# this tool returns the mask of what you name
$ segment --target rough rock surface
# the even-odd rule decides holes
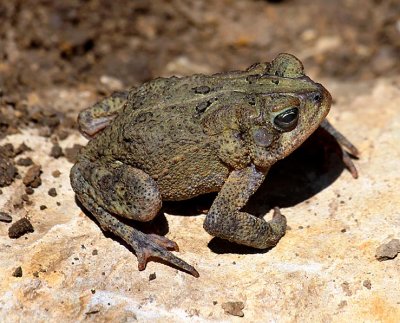
[[[14,209],[25,189],[22,180],[17,180],[0,195],[0,210],[11,214],[14,222],[23,217],[29,217],[35,231],[17,239],[10,239],[7,234],[10,223],[0,222],[0,318],[6,322],[29,321],[60,321],[64,322],[89,321],[135,321],[170,322],[203,321],[262,322],[321,321],[325,322],[364,321],[395,322],[400,316],[400,257],[383,262],[376,261],[375,254],[377,247],[391,240],[400,238],[400,144],[400,77],[355,83],[338,83],[330,79],[322,82],[332,93],[336,101],[329,118],[361,151],[360,159],[356,161],[360,177],[355,181],[345,169],[335,178],[320,177],[311,171],[306,175],[312,185],[320,188],[313,194],[288,207],[280,204],[291,228],[275,248],[267,252],[254,253],[210,240],[210,236],[201,228],[205,215],[191,216],[166,215],[169,228],[168,236],[180,245],[179,256],[195,266],[201,275],[199,279],[157,262],[150,262],[145,271],[138,272],[136,256],[112,236],[104,234],[93,220],[84,214],[75,201],[68,177],[71,164],[64,156],[56,159],[49,156],[53,146],[50,138],[39,136],[39,130],[28,129],[19,134],[11,135],[0,141],[0,145],[11,142],[15,147],[24,142],[33,149],[24,153],[22,157],[30,157],[35,164],[42,165],[41,184],[30,197],[31,203]],[[244,318],[226,314],[222,306],[228,302],[242,302]],[[85,144],[85,140],[76,131],[59,143],[63,150],[77,144]],[[91,99],[83,93],[68,92],[60,95],[70,103],[80,96],[78,107],[86,105]],[[57,196],[49,197],[48,192],[51,187],[57,189]],[[20,265],[23,277],[15,277],[14,272]],[[18,170],[23,179],[27,169],[18,165]],[[59,177],[51,175],[60,170]],[[295,175],[288,172],[288,178]]]

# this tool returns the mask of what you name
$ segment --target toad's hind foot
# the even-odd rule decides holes
[[[167,250],[171,247],[175,250],[179,249],[176,243],[164,237],[158,236],[155,239],[155,235],[146,235],[142,234],[146,237],[143,239],[137,239],[137,235],[135,238],[137,241],[137,247],[135,243],[130,243],[131,246],[135,245],[134,249],[136,254],[138,258],[138,266],[139,270],[144,270],[148,261],[152,258],[160,259],[165,262],[172,265],[177,267],[191,274],[195,277],[199,277],[199,275],[195,268],[191,266],[184,261],[177,257]]]
[[[91,213],[96,214],[96,218],[103,229],[111,232],[123,239],[134,251],[138,259],[138,270],[144,270],[148,261],[152,259],[159,259],[166,263],[189,273],[195,277],[199,277],[199,274],[196,269],[170,252],[169,250],[179,250],[178,245],[165,237],[152,234],[146,234],[122,222],[112,215],[100,207],[90,203],[90,199],[86,199],[84,205]]]
[[[178,246],[174,241],[170,240],[167,238],[166,237],[155,234],[147,234],[147,238],[153,242],[157,244],[162,247],[166,248],[166,249],[175,251],[179,251],[179,247]]]
[[[157,258],[167,263],[183,270],[198,278],[198,272],[190,265],[172,254],[169,250],[179,250],[176,243],[164,237],[153,234],[146,234],[122,222],[119,217],[145,222],[154,218],[160,210],[162,200],[156,182],[144,172],[133,167],[115,162],[106,166],[99,162],[83,159],[76,163],[71,171],[71,185],[77,193],[77,197],[85,208],[96,218],[103,230],[111,232],[125,241],[135,252],[138,258],[139,270],[145,269],[147,262],[150,258]]]
[[[357,169],[352,160],[351,155],[358,157],[359,153],[358,149],[343,135],[338,131],[325,119],[320,126],[331,135],[333,136],[339,145],[342,153],[342,158],[343,162],[350,172],[353,178],[358,178],[358,173]],[[349,153],[346,151],[348,149]]]
[[[356,179],[358,178],[358,173],[357,169],[352,160],[350,155],[341,147],[342,155],[342,160],[345,165],[348,169],[353,178]]]
[[[196,269],[167,250],[178,250],[178,245],[174,242],[164,237],[153,234],[145,234],[133,228],[121,223],[114,225],[113,223],[110,231],[122,231],[118,235],[133,248],[138,259],[138,270],[145,270],[148,261],[153,258],[162,260],[168,264],[172,265],[189,273],[195,277],[200,277]],[[125,226],[125,228],[121,228],[121,226]],[[117,220],[114,217],[113,220]]]

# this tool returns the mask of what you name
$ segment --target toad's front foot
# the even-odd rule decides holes
[[[259,170],[254,166],[250,166],[241,170],[236,170],[232,172],[219,193],[208,213],[203,226],[207,232],[214,236],[234,242],[238,244],[249,246],[254,248],[263,249],[270,248],[276,245],[280,239],[285,235],[287,223],[285,216],[281,214],[278,208],[275,208],[272,220],[266,221],[251,214],[241,211],[247,202],[249,198],[261,184],[265,176],[266,171]]]

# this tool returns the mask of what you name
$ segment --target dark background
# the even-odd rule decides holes
[[[400,72],[400,4],[399,0],[312,0],[263,1],[247,0],[196,1],[174,0],[124,0],[110,1],[106,0],[32,1],[21,0],[12,1],[0,0],[0,85],[3,96],[25,96],[27,92],[55,85],[78,87],[83,83],[97,84],[102,75],[113,76],[122,81],[124,86],[129,87],[158,76],[167,76],[173,74],[190,74],[194,72],[218,72],[233,69],[240,69],[259,61],[270,61],[278,52],[291,52],[301,59],[315,77],[333,77],[341,79],[372,79],[382,75],[395,74]]]

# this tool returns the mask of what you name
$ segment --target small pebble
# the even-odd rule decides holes
[[[23,182],[25,186],[29,186],[33,188],[36,188],[40,186],[41,184],[41,177],[40,179],[41,171],[41,166],[37,165],[32,165],[28,170],[24,178],[23,177]]]
[[[62,173],[58,170],[56,170],[52,172],[52,175],[54,178],[58,178],[61,174]]]
[[[26,187],[25,190],[26,194],[31,195],[34,193],[34,189],[30,187]]]
[[[17,147],[15,151],[16,155],[22,154],[23,153],[27,151],[32,151],[32,149],[24,143],[23,143]]]
[[[9,223],[12,222],[12,218],[10,214],[5,212],[0,212],[0,221]]]
[[[49,195],[53,197],[57,196],[57,193],[55,188],[50,188],[48,192],[48,196]]]
[[[378,261],[383,261],[387,260],[394,259],[400,251],[400,240],[398,239],[392,239],[392,240],[385,244],[383,244],[377,248],[376,252],[375,257]]]
[[[22,166],[29,166],[33,165],[33,162],[31,158],[27,157],[28,158],[19,158],[16,163],[17,165]]]
[[[368,279],[363,281],[363,286],[370,290],[372,285],[371,286],[371,281]]]
[[[61,146],[58,145],[60,144],[54,144],[51,150],[50,155],[50,156],[55,158],[57,159],[62,156],[63,156],[63,152]]]
[[[66,139],[69,135],[69,133],[65,130],[59,130],[57,133],[57,135],[59,139],[60,141],[61,139],[61,141]]]
[[[34,229],[30,221],[26,218],[22,218],[11,225],[8,232],[9,237],[13,239],[16,239],[28,233],[30,233],[34,232]]]
[[[12,274],[12,276],[17,277],[22,277],[22,270],[21,266],[20,266],[16,268]]]
[[[221,305],[227,315],[228,314],[235,316],[243,317],[244,315],[243,311],[242,311],[244,308],[244,303],[242,302],[226,302]]]

